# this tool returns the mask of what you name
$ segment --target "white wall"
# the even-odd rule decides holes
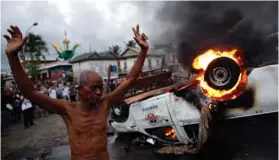
[[[73,68],[74,76],[74,77],[78,77],[79,73],[84,70],[92,70],[99,73],[103,78],[106,77],[107,77],[107,73],[108,67],[109,65],[113,65],[117,66],[117,61],[115,60],[91,60],[89,61],[85,61],[77,63],[73,63],[72,68]],[[116,76],[119,74],[117,73],[111,72],[111,76]]]
[[[113,65],[117,66],[117,60],[92,60],[88,61],[85,61],[77,63],[73,63],[72,66],[75,79],[76,78],[77,78],[80,72],[84,70],[92,70],[99,73],[103,78],[106,77],[107,77],[107,70],[109,65]],[[160,68],[161,66],[162,61],[163,57],[146,57],[146,58],[143,69],[144,71],[149,70],[150,70],[148,64],[148,59],[151,59],[151,70],[154,69]],[[127,65],[127,72],[130,71],[136,60],[136,58],[129,58],[125,60],[120,60],[120,62],[122,73],[124,70],[124,64],[126,61]],[[118,72],[111,72],[111,77],[118,77]],[[159,63],[157,66],[157,61],[157,59]]]
[[[149,70],[156,69],[161,67],[161,62],[162,64],[163,57],[146,57],[143,68],[143,70]],[[136,60],[136,56],[135,58],[129,58],[125,60],[121,60],[120,63],[122,71],[124,71],[124,66],[125,66],[124,64],[126,61],[127,65],[127,72],[130,71]],[[152,60],[151,61],[151,69],[149,68],[148,59]],[[158,63],[157,65],[157,61],[158,59]]]
[[[167,53],[169,54],[166,54],[166,63],[169,64],[177,63],[178,61],[176,54],[171,53]],[[174,61],[173,59],[174,57]]]

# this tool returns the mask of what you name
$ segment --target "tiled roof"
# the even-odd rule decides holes
[[[133,48],[129,47],[124,51],[119,55],[119,56],[109,51],[106,51],[98,53],[93,52],[75,56],[71,61],[70,59],[70,63],[74,63],[89,60],[98,60],[119,59],[131,57],[134,57],[138,55],[141,49],[139,48]],[[153,49],[149,49],[147,56],[162,56],[166,53],[164,51],[160,50]]]
[[[121,52],[121,57],[125,57],[136,56],[140,53],[141,49],[140,48],[136,48],[128,47],[125,51],[124,50],[122,54]],[[153,49],[150,48],[148,52],[147,56],[161,56],[165,54],[166,53],[161,50]]]
[[[60,61],[56,62],[47,64],[42,64],[39,68],[39,70],[42,70],[51,68],[59,66],[70,66],[72,65],[65,61]]]
[[[70,59],[70,63],[72,63],[84,61],[88,60],[92,60],[96,59],[94,60],[110,59],[114,59],[119,58],[118,56],[114,54],[109,51],[105,51],[105,52],[98,53],[94,52],[90,53],[87,53],[80,55],[75,56],[71,61]]]
[[[99,53],[100,56],[104,58],[115,58],[119,57],[119,56],[109,51],[107,51]]]

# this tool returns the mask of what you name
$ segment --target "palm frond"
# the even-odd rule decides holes
[[[28,41],[26,43],[24,48],[24,52],[32,59],[30,60],[34,60],[35,57],[38,61],[39,60],[41,56],[44,60],[45,59],[45,55],[44,54],[48,53],[48,50],[46,42],[43,39],[40,35],[36,35],[32,33],[29,33],[28,37]]]

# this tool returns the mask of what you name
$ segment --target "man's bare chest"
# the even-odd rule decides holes
[[[102,135],[106,134],[107,126],[107,119],[108,115],[106,111],[101,109],[93,112],[88,113],[80,112],[74,112],[70,114],[69,113],[69,118],[66,123],[67,123],[67,125],[68,131],[70,135],[68,136],[72,136],[77,137],[82,139],[83,138],[89,137],[104,136]]]

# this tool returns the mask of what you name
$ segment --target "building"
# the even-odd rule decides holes
[[[57,58],[56,59],[48,57],[46,58],[49,60],[29,60],[27,59],[21,62],[22,65],[26,72],[28,72],[28,64],[34,64],[38,65],[38,70],[40,75],[38,77],[34,77],[28,76],[33,80],[59,80],[72,81],[73,78],[72,65],[66,61],[62,61]]]
[[[189,80],[191,77],[191,73],[190,68],[183,67],[178,61],[177,52],[176,48],[175,48],[170,44],[166,45],[162,45],[159,49],[158,47],[157,52],[159,52],[163,54],[165,54],[164,62],[165,64],[166,65],[172,68],[173,73],[172,76],[174,77],[175,81],[181,81],[179,80],[185,81]]]
[[[120,65],[120,70],[119,74],[125,74],[130,71],[132,67],[135,63],[138,55],[140,53],[140,49],[138,48],[133,48],[129,47],[119,56],[121,56]],[[144,65],[142,70],[143,72],[161,68],[161,67],[165,65],[164,61],[165,55],[164,53],[153,49],[149,49],[148,53],[145,60]]]
[[[28,68],[27,66],[31,64],[31,65],[33,64],[38,65],[38,71],[40,67],[40,66],[45,65],[46,65],[58,62],[58,61],[57,59],[53,60],[31,60],[25,59],[25,60],[21,62],[22,67],[24,68],[26,72],[28,72]],[[40,76],[36,77],[28,77],[31,78],[39,79],[42,77]]]
[[[39,65],[44,64],[44,65],[57,62],[58,60],[57,59],[51,60],[29,60],[27,59],[23,61],[22,60],[21,64],[23,68],[26,68],[28,64],[35,64]]]
[[[126,74],[129,72],[136,61],[137,55],[139,54],[140,50],[139,48],[131,48],[129,47],[120,54],[119,56],[112,53],[108,51],[99,53],[94,52],[90,53],[87,53],[74,57],[70,62],[72,65],[75,79],[77,77],[81,71],[86,70],[92,70],[97,72],[105,79],[107,78],[109,65],[111,65],[112,66],[111,77],[113,79]],[[156,53],[155,52],[155,51],[150,50],[147,55],[146,60],[144,64],[143,71],[146,71],[161,68],[164,57],[164,55]]]
[[[77,78],[79,74],[80,73],[84,70],[92,70],[99,73],[103,78],[106,78],[107,77],[108,69],[109,65],[111,65],[113,69],[112,68],[111,77],[113,78],[117,78],[118,76],[118,63],[121,58],[114,54],[108,51],[100,53],[93,52],[75,56],[72,60],[69,61],[72,65],[74,76],[74,78]]]
[[[41,64],[39,68],[40,72],[40,79],[44,80],[49,79],[53,80],[57,80],[61,82],[64,81],[72,81],[73,79],[73,75],[72,64],[71,64],[66,61],[59,61],[55,62],[46,64]]]

